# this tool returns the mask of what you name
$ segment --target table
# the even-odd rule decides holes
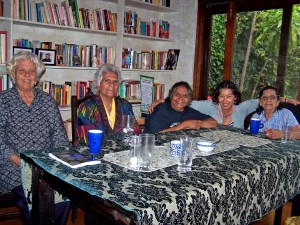
[[[32,207],[34,224],[51,224],[53,216],[53,201],[54,196],[52,188],[85,209],[107,218],[108,224],[195,224],[247,224],[260,218],[272,210],[276,209],[300,193],[300,141],[293,140],[283,145],[279,140],[272,140],[270,144],[254,147],[240,146],[236,149],[204,157],[198,157],[193,160],[192,172],[178,174],[176,165],[148,173],[132,171],[103,160],[102,164],[72,169],[48,158],[49,149],[38,153],[29,151],[21,154],[22,168],[28,166],[32,167]],[[214,131],[215,129],[198,131],[193,130],[173,132],[156,135],[156,145],[161,145],[186,134],[197,137],[206,132]],[[104,149],[105,153],[125,150],[124,146],[110,142]],[[216,130],[228,130],[240,133],[248,133],[239,129],[219,126]],[[50,207],[41,203],[47,201]]]

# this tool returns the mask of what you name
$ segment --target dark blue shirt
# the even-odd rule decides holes
[[[203,114],[196,110],[188,106],[182,111],[181,112],[174,110],[169,102],[165,102],[160,104],[156,106],[153,112],[147,116],[146,120],[144,133],[157,133],[163,130],[174,126],[186,120],[204,120],[212,117],[205,114]]]
[[[21,177],[20,168],[8,160],[14,153],[18,154],[26,150],[32,150],[41,151],[44,149],[70,145],[66,132],[58,107],[53,97],[39,89],[38,87],[35,87],[34,92],[35,96],[30,106],[26,105],[19,95],[17,88],[15,87],[0,93],[0,166],[1,170],[0,179],[0,192],[6,192],[21,184]]]

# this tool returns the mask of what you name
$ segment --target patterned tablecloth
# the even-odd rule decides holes
[[[166,146],[172,140],[178,139],[180,135],[192,135],[195,139],[204,138],[210,140],[222,140],[217,145],[213,155],[207,155],[194,158],[191,172],[185,173],[177,173],[177,163],[148,173],[137,172],[103,159],[101,164],[72,169],[49,158],[48,152],[53,150],[46,150],[42,152],[28,152],[24,154],[47,171],[67,182],[91,194],[116,203],[125,209],[136,213],[138,221],[143,225],[152,224],[245,224],[258,219],[270,211],[280,206],[300,193],[300,141],[291,141],[283,145],[279,140],[272,141],[259,137],[249,136],[239,129],[219,127],[218,129],[198,131],[193,130],[173,132],[156,135],[156,146]],[[103,153],[114,153],[130,149],[115,143],[111,142],[102,148]],[[30,188],[30,166],[22,160],[22,171],[25,188],[28,192]],[[168,152],[168,148],[162,147],[160,150]],[[78,149],[84,152],[87,148]]]
[[[226,130],[216,131],[206,132],[199,134],[199,137],[195,137],[193,143],[193,159],[197,158],[196,157],[212,155],[239,148],[240,146],[253,147],[258,147],[267,144],[271,144],[271,140],[264,139],[259,137],[242,134]],[[113,153],[109,153],[104,155],[104,160],[131,170],[142,172],[151,172],[165,168],[173,165],[177,165],[176,158],[170,155],[170,142],[166,142],[168,143],[164,143],[164,146],[155,146],[153,153],[152,165],[150,169],[146,171],[140,170],[134,168],[129,166],[129,150]],[[197,149],[196,142],[200,140],[205,140],[216,141],[221,140],[211,152],[202,152]]]

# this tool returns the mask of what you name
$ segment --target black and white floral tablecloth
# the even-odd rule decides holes
[[[293,140],[283,145],[280,141],[272,141],[259,137],[250,136],[237,129],[221,127],[217,129],[198,131],[192,130],[167,133],[156,135],[156,146],[165,146],[172,140],[177,139],[181,135],[190,135],[196,138],[205,138],[211,140],[222,139],[218,146],[227,146],[231,144],[236,147],[216,154],[193,158],[192,172],[182,173],[177,173],[177,165],[173,165],[147,173],[137,172],[103,160],[101,164],[72,169],[49,158],[48,154],[49,150],[33,154],[29,152],[23,153],[47,171],[67,182],[93,195],[115,202],[128,211],[134,211],[140,224],[246,224],[258,219],[270,211],[280,206],[300,193],[300,141]],[[28,192],[30,188],[30,166],[22,160],[22,171],[25,190]],[[102,148],[102,153],[112,153],[127,150],[124,146],[111,142]],[[87,147],[81,147],[79,151],[88,151]]]

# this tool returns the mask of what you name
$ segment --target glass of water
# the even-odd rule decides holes
[[[181,145],[179,153],[177,156],[178,167],[178,171],[181,172],[186,172],[191,171],[192,162],[192,158],[193,140],[194,140],[192,137],[188,136],[182,136],[184,137],[180,137],[180,143]]]

